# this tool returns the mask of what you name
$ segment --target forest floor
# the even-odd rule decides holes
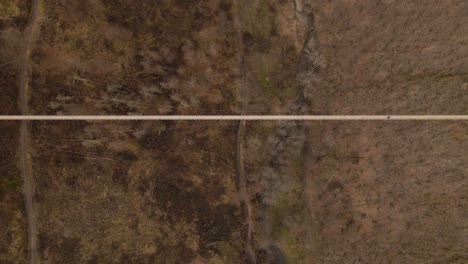
[[[37,258],[39,263],[266,263],[464,263],[468,260],[465,222],[467,212],[466,141],[468,130],[466,121],[325,121],[321,122],[149,121],[32,121],[27,125],[12,121],[0,123],[0,223],[0,250],[0,263],[25,263],[35,247],[30,233],[37,233]],[[34,45],[28,17],[34,6],[18,0],[0,0],[5,9],[0,9],[0,83],[3,92],[0,101],[0,114],[92,115],[269,114],[466,114],[468,77],[466,0],[442,2],[350,1],[336,3],[324,0],[156,1],[131,1],[82,0],[66,2],[43,0],[43,11]],[[31,215],[35,215],[37,231],[31,230]],[[20,186],[31,186],[23,194]]]

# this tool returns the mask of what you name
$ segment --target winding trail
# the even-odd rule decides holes
[[[244,130],[246,121],[242,119],[239,123],[237,136],[236,149],[236,158],[238,177],[239,195],[241,202],[243,210],[244,218],[244,229],[243,240],[245,247],[246,261],[248,264],[252,264],[256,263],[256,259],[255,252],[252,245],[251,241],[252,231],[252,208],[248,194],[246,186],[247,184],[244,170],[243,153],[243,142]]]
[[[244,228],[242,238],[244,244],[245,258],[246,263],[251,264],[257,264],[255,251],[252,245],[252,231],[253,227],[252,214],[252,207],[249,196],[247,192],[247,183],[244,169],[243,152],[244,131],[246,123],[246,120],[240,120],[239,122],[236,141],[236,165],[238,181],[238,192],[244,216]],[[234,22],[236,29],[238,52],[239,66],[241,82],[241,116],[245,115],[247,104],[247,93],[248,85],[246,79],[246,68],[244,52],[242,28],[242,24],[239,13],[240,12],[239,1],[233,0],[234,12]]]
[[[23,190],[28,227],[28,246],[29,250],[28,257],[28,262],[32,264],[37,263],[37,226],[35,209],[33,204],[34,188],[33,171],[31,157],[31,149],[30,122],[26,120],[22,120],[20,126],[20,146],[19,150],[20,160],[20,169],[23,181]],[[30,59],[30,55],[37,35],[39,31],[39,23],[41,16],[40,7],[41,9],[41,0],[32,0],[29,21],[27,28],[24,35],[24,47],[21,60],[19,76],[19,106],[21,115],[29,115],[29,107],[28,103],[29,95]]]

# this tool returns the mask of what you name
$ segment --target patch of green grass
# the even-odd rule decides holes
[[[291,86],[286,86],[281,92],[281,97],[283,101],[287,101],[292,100],[297,97],[297,92],[295,88]]]
[[[281,242],[284,247],[284,252],[290,263],[304,263],[305,255],[305,249],[302,241],[303,235],[300,228],[306,221],[308,214],[302,191],[291,191],[290,193],[284,194],[272,208],[272,235],[274,240]]]
[[[281,229],[285,227],[285,222],[287,218],[298,220],[300,221],[305,212],[305,204],[303,200],[303,196],[302,192],[296,191],[292,191],[283,195],[276,204],[272,206],[273,229],[273,236],[277,236],[281,234]]]

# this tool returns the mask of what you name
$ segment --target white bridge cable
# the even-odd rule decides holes
[[[468,120],[468,115],[1,115],[0,120],[9,121],[21,120],[40,121],[80,120],[99,121],[132,121],[145,120],[149,121],[154,120],[167,120],[212,121],[228,120],[237,121],[241,120],[258,121],[362,121],[371,120],[375,121],[394,120],[459,120]]]

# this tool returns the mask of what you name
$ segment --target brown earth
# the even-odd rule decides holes
[[[36,179],[36,198],[39,223],[40,259],[46,263],[160,263],[232,263],[241,258],[242,248],[240,241],[241,213],[236,192],[236,177],[234,167],[235,123],[227,123],[145,122],[110,123],[106,122],[57,122],[52,124],[36,123],[33,132],[36,152],[33,156]]]
[[[468,84],[468,18],[465,14],[468,10],[468,2],[461,0],[435,2],[426,0],[410,1],[340,1],[334,2],[317,0],[311,2],[316,22],[318,41],[318,84],[309,92],[315,99],[312,106],[314,110],[338,114],[467,114]]]
[[[414,122],[328,122],[307,124],[304,155],[301,159],[306,186],[303,191],[310,217],[304,263],[464,263],[468,262],[467,231],[464,222],[468,215],[466,200],[467,186],[466,154],[467,122]],[[464,14],[468,9],[466,1],[446,1],[442,2],[420,1],[407,2],[389,1],[339,1],[310,1],[315,20],[316,40],[311,59],[316,62],[316,70],[306,79],[312,84],[305,89],[312,112],[335,114],[466,114],[468,61],[467,52],[468,20]]]
[[[468,260],[465,220],[468,216],[467,205],[466,148],[467,123],[438,121],[336,122],[246,122],[242,137],[245,192],[252,211],[247,229],[236,166],[236,122],[74,122],[32,122],[31,134],[40,263],[246,263],[245,231],[250,228],[250,241],[257,263],[378,263],[464,263]],[[241,113],[242,102],[246,102],[244,113],[359,114],[466,114],[468,66],[466,1],[326,1],[318,0],[290,1],[244,0],[235,2],[216,0],[188,1],[83,0],[67,2],[44,0],[44,16],[39,37],[31,58],[32,71],[30,109],[33,114],[220,114]],[[18,167],[18,123],[3,121],[0,125],[1,156],[0,177],[0,263],[24,263],[27,258],[27,226]],[[20,53],[29,7],[16,0],[0,0],[0,26],[1,32],[0,109],[2,114],[18,113],[17,98]]]
[[[203,1],[198,5],[189,1],[135,1],[128,0],[119,2],[105,1],[81,1],[65,5],[55,1],[44,1],[47,19],[42,25],[42,39],[38,46],[34,58],[36,65],[34,80],[37,88],[33,94],[32,109],[35,113],[60,114],[127,114],[226,113],[233,112],[234,96],[237,90],[238,63],[237,58],[236,34],[232,19],[232,8],[230,4],[222,1]]]
[[[17,166],[18,165],[17,146],[18,139],[19,123],[11,121],[2,121],[0,124],[0,143],[2,146],[0,149],[0,214],[0,263],[24,263],[27,261],[28,251],[27,240],[28,236],[27,227],[26,215],[22,193],[22,182],[20,172]]]
[[[320,126],[310,125],[309,155],[305,173],[307,181],[306,197],[313,221],[310,227],[314,235],[311,243],[310,262],[316,263],[464,263],[468,260],[466,243],[467,233],[465,222],[468,215],[466,169],[466,136],[468,131],[466,122],[418,122],[329,122]]]
[[[28,24],[29,7],[27,1],[0,0],[1,7],[0,14],[0,84],[2,95],[0,98],[0,114],[19,114],[19,109],[17,104],[18,92],[18,70],[20,66],[21,56],[19,56],[23,47],[23,32]]]

